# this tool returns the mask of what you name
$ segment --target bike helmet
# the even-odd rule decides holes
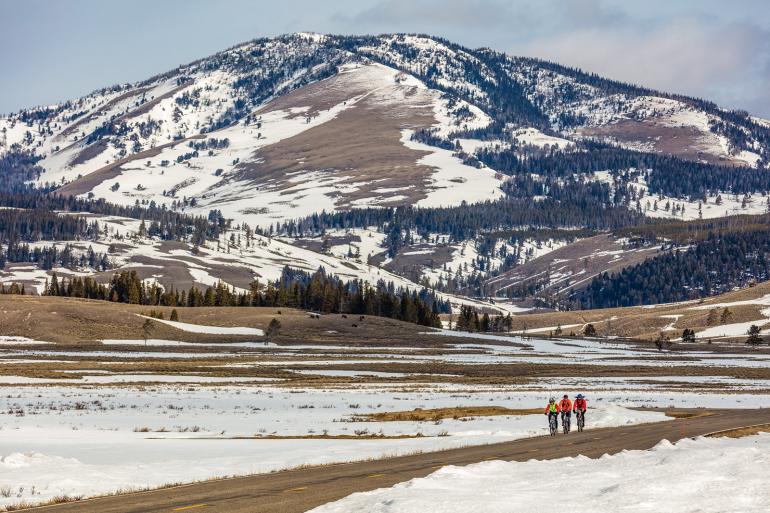
[[[555,403],[555,399],[554,397],[550,397],[549,402],[550,403]]]
[[[566,399],[568,399],[568,394],[564,394],[563,398]]]
[[[576,397],[578,399],[582,399],[584,398],[583,394],[577,394]]]

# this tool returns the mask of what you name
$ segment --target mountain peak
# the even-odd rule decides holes
[[[766,123],[742,113],[726,111],[704,101],[639,88],[542,61],[465,48],[421,33],[350,37],[303,32],[248,42],[138,83],[108,88],[49,108],[23,111],[0,119],[0,152],[29,151],[36,153],[44,170],[37,183],[57,186],[62,194],[92,195],[123,204],[146,203],[197,213],[219,208],[231,218],[262,226],[323,210],[334,211],[365,207],[450,206],[502,198],[510,175],[554,151],[571,152],[580,144],[600,144],[654,155],[671,156],[706,165],[758,168],[767,160],[770,132]],[[693,194],[699,186],[656,191],[662,194]],[[573,173],[602,171],[588,167]]]

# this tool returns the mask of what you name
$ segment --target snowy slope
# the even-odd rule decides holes
[[[138,236],[140,221],[129,218],[91,215],[88,220],[98,222],[102,234],[98,240],[57,242],[45,241],[32,244],[32,247],[52,246],[62,249],[69,244],[76,257],[91,250],[97,253],[107,253],[112,266],[108,271],[98,272],[88,267],[75,270],[55,268],[47,272],[32,265],[10,265],[0,273],[0,282],[7,285],[12,283],[23,284],[31,291],[42,292],[47,281],[55,272],[59,278],[92,275],[100,282],[109,282],[114,273],[124,270],[135,271],[140,279],[148,283],[158,283],[167,288],[187,289],[193,286],[205,289],[220,282],[237,291],[247,291],[254,280],[263,284],[279,279],[285,266],[311,273],[321,269],[346,281],[359,280],[375,285],[381,280],[399,287],[416,291],[423,290],[422,285],[368,262],[366,257],[380,250],[377,245],[379,237],[364,235],[363,242],[358,244],[356,256],[347,256],[348,245],[322,253],[277,238],[253,234],[249,237],[243,228],[228,229],[218,240],[209,241],[197,248],[190,244]],[[515,306],[495,305],[482,301],[457,295],[438,293],[439,297],[449,301],[456,308],[464,304],[506,313]]]
[[[410,130],[429,128],[440,134],[487,126],[492,120],[478,107],[430,88],[413,76],[336,47],[324,36],[300,34],[247,43],[141,83],[116,87],[50,108],[25,111],[0,119],[0,152],[16,149],[31,150],[44,157],[40,164],[46,170],[37,183],[64,184],[61,193],[78,195],[93,194],[119,204],[152,203],[195,213],[217,208],[231,218],[261,226],[318,212],[352,207],[404,205],[449,206],[500,198],[501,176],[490,170],[467,166],[451,152],[409,141]],[[385,138],[393,143],[372,156],[367,154]],[[360,130],[365,119],[371,133]]]
[[[588,137],[610,140],[627,147],[754,167],[767,153],[758,135],[768,128],[760,119],[731,114],[705,102],[633,88],[540,61],[463,48],[438,38],[410,35],[385,35],[377,37],[342,37],[303,33],[251,41],[139,83],[114,86],[62,104],[26,110],[0,118],[0,152],[23,150],[37,153],[45,170],[38,183],[63,184],[62,193],[85,195],[90,193],[123,204],[155,202],[174,209],[197,212],[219,207],[230,218],[262,226],[315,212],[371,206],[448,206],[499,198],[502,176],[489,169],[468,166],[452,151],[411,141],[412,130],[430,129],[436,137],[451,142],[459,138],[466,153],[491,144],[569,149],[572,140]],[[715,128],[719,122],[745,138],[735,142]],[[482,132],[494,124],[505,140],[488,141]]]

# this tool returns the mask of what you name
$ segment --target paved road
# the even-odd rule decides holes
[[[445,465],[461,465],[496,459],[521,461],[534,458],[549,459],[580,454],[591,457],[598,457],[605,453],[615,453],[625,449],[649,449],[663,439],[672,441],[714,432],[770,422],[770,409],[754,410],[719,410],[703,416],[649,424],[590,430],[565,436],[531,438],[517,441],[373,461],[335,465],[216,481],[40,508],[31,511],[43,513],[154,513],[177,511],[231,513],[300,513],[356,492],[391,486],[399,482],[426,475]]]

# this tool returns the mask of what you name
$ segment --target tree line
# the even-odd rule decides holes
[[[71,245],[67,244],[62,248],[55,246],[32,246],[13,242],[8,244],[7,248],[4,252],[0,247],[0,269],[4,268],[7,263],[25,263],[36,264],[40,269],[50,270],[56,267],[61,267],[74,270],[86,268],[90,268],[97,272],[108,270],[113,266],[106,253],[96,253],[90,245],[85,253],[79,253],[74,250]]]
[[[585,289],[574,293],[567,306],[585,309],[630,306],[674,302],[709,296],[725,292],[737,287],[742,287],[756,281],[770,280],[770,231],[762,230],[711,235],[686,249],[679,249],[657,256],[613,274],[605,273],[593,279]]]
[[[461,305],[459,313],[455,322],[455,329],[459,331],[480,332],[507,332],[511,330],[512,324],[512,318],[510,313],[505,316],[501,315],[490,316],[486,311],[481,316],[475,307],[468,305]]]
[[[502,173],[519,176],[536,174],[542,177],[563,179],[575,175],[609,170],[626,185],[632,182],[636,175],[646,179],[650,193],[679,197],[688,197],[694,201],[711,192],[725,191],[737,194],[770,190],[770,175],[765,167],[731,166],[691,161],[669,155],[632,150],[594,141],[578,142],[575,148],[566,151],[556,150],[530,155],[517,148],[503,149],[488,147],[479,149],[474,157],[489,167]]]
[[[411,291],[380,281],[374,286],[360,280],[345,282],[321,269],[311,274],[285,267],[279,280],[263,284],[254,280],[247,291],[238,291],[220,282],[216,285],[202,290],[194,286],[187,290],[165,289],[156,283],[148,284],[140,278],[135,271],[123,271],[115,274],[108,284],[98,283],[93,277],[77,277],[59,279],[55,273],[46,284],[44,294],[51,296],[86,298],[123,303],[156,306],[218,307],[222,306],[239,307],[253,306],[298,308],[321,313],[344,313],[385,317],[432,327],[440,327],[439,314],[450,310],[450,305],[426,289],[419,291]]]
[[[577,192],[572,200],[556,200],[548,197],[539,201],[531,198],[510,198],[473,204],[464,204],[454,207],[423,208],[408,206],[393,208],[375,208],[357,209],[332,213],[322,212],[307,217],[278,224],[270,229],[270,233],[294,237],[308,237],[322,235],[326,230],[377,227],[388,233],[388,248],[390,253],[394,253],[408,241],[411,234],[426,237],[434,233],[448,234],[450,243],[471,239],[478,234],[494,231],[532,228],[584,228],[594,230],[606,230],[635,225],[643,220],[640,214],[623,207],[615,207],[605,204],[597,205],[583,199]]]

